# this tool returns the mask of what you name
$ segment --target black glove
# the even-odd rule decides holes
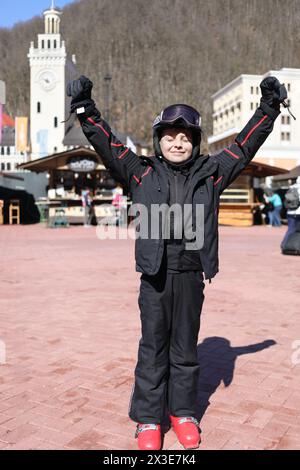
[[[283,101],[287,99],[287,91],[284,85],[280,83],[276,77],[270,76],[263,79],[260,85],[262,95],[261,99],[261,103],[265,103],[272,108],[279,111],[280,109],[280,105]]]
[[[75,112],[77,108],[83,107],[86,108],[90,108],[95,106],[94,102],[91,98],[91,93],[93,85],[92,81],[83,75],[81,75],[78,79],[68,82],[66,91],[68,96],[72,97],[71,105],[71,113]]]

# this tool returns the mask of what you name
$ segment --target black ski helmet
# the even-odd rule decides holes
[[[175,104],[167,107],[157,116],[153,123],[153,144],[156,157],[157,156],[162,156],[162,152],[159,143],[162,131],[167,128],[184,128],[188,129],[192,132],[193,140],[193,148],[191,157],[193,158],[200,154],[201,133],[201,114],[194,108],[185,104]]]

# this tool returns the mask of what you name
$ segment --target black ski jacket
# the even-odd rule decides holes
[[[189,188],[193,208],[196,204],[204,204],[204,245],[199,251],[201,262],[206,279],[211,280],[219,270],[218,253],[218,218],[220,195],[231,184],[250,162],[273,129],[274,122],[280,111],[275,110],[262,102],[252,117],[241,132],[237,136],[233,144],[216,155],[200,155],[195,160],[191,170]],[[133,204],[139,203],[145,205],[150,213],[152,204],[169,204],[170,197],[169,178],[161,157],[139,157],[114,136],[109,126],[102,118],[98,110],[94,107],[87,112],[78,115],[83,131],[91,144],[102,160],[106,168],[110,170],[114,178],[118,181],[131,193]],[[150,275],[154,275],[159,271],[165,247],[165,240],[161,238],[137,238],[135,242],[135,249],[136,271]]]

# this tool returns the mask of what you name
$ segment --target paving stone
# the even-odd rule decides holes
[[[6,364],[0,364],[0,449],[137,449],[137,441],[134,437],[135,425],[127,416],[141,331],[139,310],[137,304],[140,274],[134,271],[134,240],[98,240],[94,228],[86,230],[82,227],[52,230],[39,224],[26,226],[0,226],[1,263],[0,288],[6,293],[0,297],[0,339],[6,345]],[[246,228],[220,227],[220,272],[211,283],[205,283],[205,298],[198,344],[198,356],[200,368],[198,405],[201,416],[202,442],[198,450],[239,449],[300,449],[300,364],[293,362],[293,342],[300,339],[299,298],[300,263],[297,257],[281,256],[279,245],[287,228],[271,229],[260,226]],[[183,450],[173,431],[165,433],[164,449]]]

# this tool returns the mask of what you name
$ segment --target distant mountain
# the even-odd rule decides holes
[[[198,108],[202,113],[206,135],[211,132],[211,94],[241,73],[260,74],[270,69],[285,67],[300,67],[300,0],[182,0],[82,0],[65,7],[63,11],[61,32],[69,55],[76,54],[79,73],[89,76],[94,81],[94,97],[100,109],[104,109],[106,104],[104,78],[108,71],[112,75],[111,88],[111,109],[112,123],[120,132],[129,131],[141,138],[149,140],[151,135],[151,123],[156,114],[166,105],[175,102],[186,102]],[[37,34],[43,32],[43,19],[38,17],[27,22],[18,24],[12,29],[0,29],[0,79],[7,81],[7,111],[13,114],[29,114],[29,66],[27,57],[30,41],[36,41]]]

